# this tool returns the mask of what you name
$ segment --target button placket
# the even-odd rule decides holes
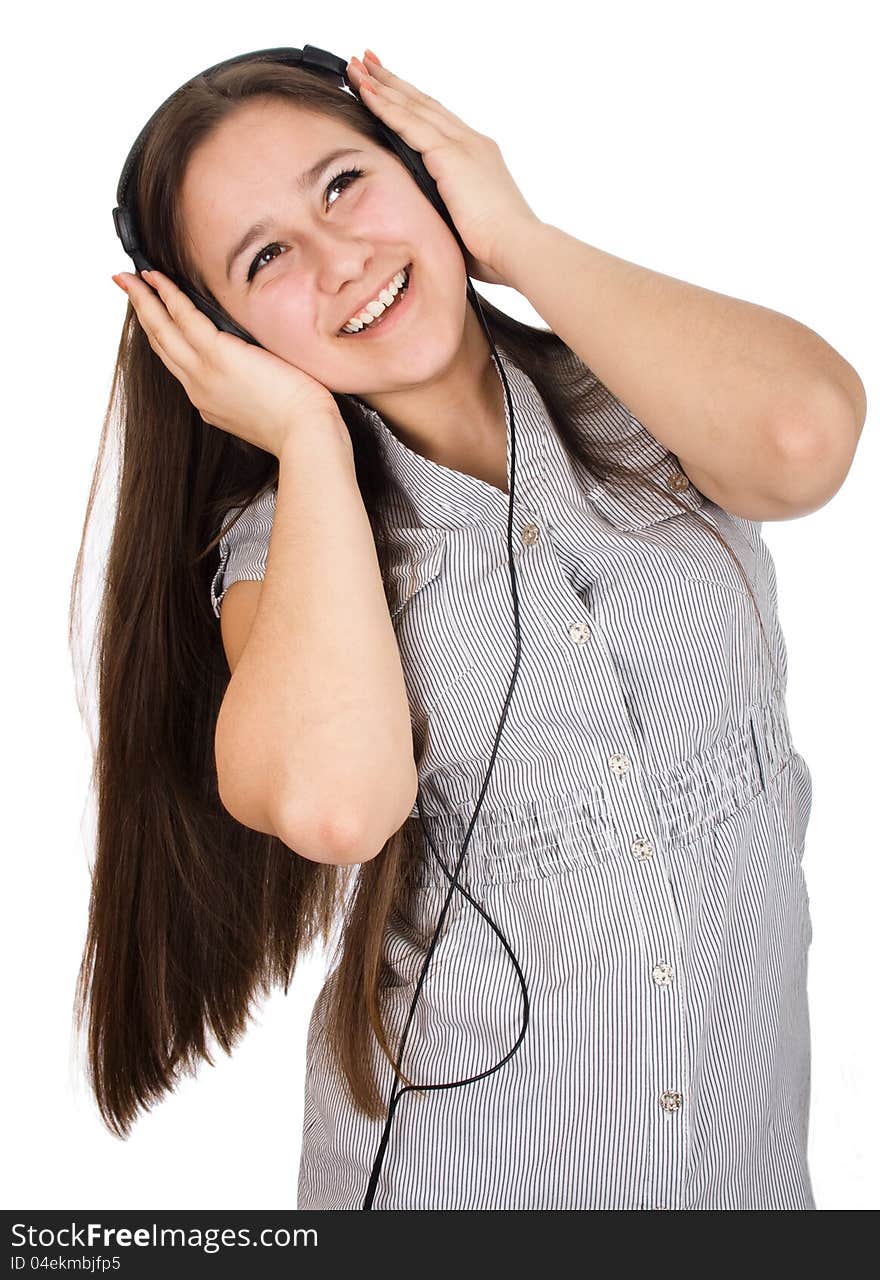
[[[678,992],[678,949],[681,926],[659,849],[649,834],[632,834],[628,848],[630,855],[639,867],[633,867],[632,890],[642,923],[648,973],[658,990],[656,999],[673,1003],[661,1020],[659,1005],[647,1048],[652,1061],[653,1077],[661,1087],[664,1081],[688,1078],[688,1053],[684,1026],[683,993]],[[683,1092],[669,1088],[657,1094],[656,1128],[652,1125],[654,1158],[651,1174],[660,1207],[672,1207],[683,1188],[680,1184],[687,1164],[684,1155],[688,1141],[688,1129],[670,1119],[683,1109]],[[622,781],[627,778],[634,799],[642,794],[642,771],[633,767],[639,760],[621,750],[606,758],[609,771]],[[654,814],[654,806],[645,795],[644,817],[650,821]],[[634,815],[630,813],[627,820],[631,823]]]
[[[657,1018],[651,1019],[645,1051],[652,1063],[653,1093],[658,1100],[651,1129],[653,1151],[651,1176],[657,1201],[665,1207],[674,1204],[682,1190],[680,1183],[686,1163],[681,1155],[688,1142],[687,1129],[672,1119],[684,1104],[681,1092],[672,1088],[660,1092],[666,1082],[687,1079],[688,1059],[682,1003],[683,994],[677,991],[678,948],[681,925],[667,879],[662,851],[651,834],[657,807],[645,791],[639,757],[628,732],[627,708],[621,704],[605,726],[613,744],[617,732],[618,747],[604,758],[612,795],[616,786],[625,788],[611,808],[619,810],[615,822],[630,835],[621,848],[633,859],[630,890],[642,937],[647,971],[666,1012],[657,1006]],[[592,636],[596,661],[606,660],[600,635],[585,620],[573,619],[566,625],[570,643],[582,645]]]

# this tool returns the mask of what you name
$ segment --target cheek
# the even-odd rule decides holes
[[[431,255],[426,255],[424,264],[430,281],[432,303],[438,315],[445,315],[458,333],[468,305],[466,268],[460,248],[444,224],[442,234],[435,234]]]
[[[278,279],[268,283],[249,307],[254,327],[250,331],[265,345],[271,344],[273,350],[286,353],[295,350],[302,351],[318,341],[317,320],[314,303],[307,298],[292,276],[286,276],[279,273]]]

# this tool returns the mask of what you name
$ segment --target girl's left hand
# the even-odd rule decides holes
[[[504,267],[504,245],[520,227],[540,222],[515,183],[505,163],[496,141],[474,130],[436,100],[390,72],[365,52],[369,68],[353,57],[346,72],[364,104],[421,155],[467,249],[466,271],[473,278],[487,283],[507,285]]]

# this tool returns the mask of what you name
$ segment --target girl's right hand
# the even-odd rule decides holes
[[[317,418],[333,419],[348,438],[337,405],[327,388],[309,375],[274,354],[220,329],[166,276],[159,271],[149,271],[149,281],[126,271],[113,277],[124,289],[153,350],[178,380],[202,419],[278,457],[287,438],[304,422]]]

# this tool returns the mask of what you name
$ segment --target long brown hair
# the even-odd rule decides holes
[[[248,504],[279,478],[277,458],[205,422],[149,344],[130,303],[125,316],[71,588],[68,636],[73,643],[80,606],[85,547],[111,429],[118,422],[119,478],[96,624],[97,716],[93,774],[97,808],[96,844],[86,941],[76,993],[76,1026],[88,1017],[86,1066],[103,1121],[118,1136],[127,1135],[137,1114],[174,1087],[176,1077],[210,1059],[208,1032],[228,1054],[246,1028],[254,1002],[280,983],[286,991],[301,954],[341,925],[328,990],[325,1036],[359,1109],[376,1118],[384,1107],[370,1062],[373,1035],[394,1066],[382,1019],[383,942],[392,913],[407,914],[422,848],[408,820],[376,857],[355,867],[318,863],[296,854],[279,839],[244,827],[219,801],[213,746],[218,713],[230,676],[209,593],[224,512]],[[186,253],[178,198],[186,165],[195,148],[248,98],[271,93],[304,108],[336,117],[379,145],[387,146],[368,109],[316,72],[264,62],[244,62],[199,80],[174,97],[152,129],[133,182],[145,254],[165,274],[184,276],[212,297]],[[578,429],[577,415],[606,403],[612,393],[583,365],[581,377],[559,378],[559,357],[571,352],[555,333],[515,320],[478,295],[494,340],[533,381],[569,454],[601,480],[614,476],[659,492],[686,511],[690,508],[647,476],[596,453]],[[360,492],[377,537],[377,554],[385,581],[381,501],[389,480],[372,430],[355,397],[334,397],[352,438]],[[722,536],[697,512],[690,512],[726,547],[756,603],[741,563]]]

